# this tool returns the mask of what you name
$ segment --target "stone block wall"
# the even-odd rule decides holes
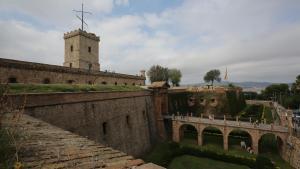
[[[300,169],[300,139],[296,137],[292,136],[291,135],[288,139],[288,143],[290,146],[289,145],[286,152],[283,156],[284,159],[292,166],[296,169]]]
[[[50,65],[37,63],[27,62],[5,59],[0,59],[0,83],[9,83],[11,79],[15,79],[15,83],[30,83],[41,84],[45,83],[56,84],[64,84],[68,83],[77,84],[100,84],[123,85],[145,85],[145,77],[141,76],[128,75],[124,74],[107,72],[99,71],[91,71],[83,69],[63,67],[63,66]]]

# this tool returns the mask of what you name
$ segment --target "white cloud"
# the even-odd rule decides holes
[[[1,32],[0,37],[1,37],[0,46],[0,53],[1,57],[20,60],[44,63],[51,64],[62,65],[63,59],[63,52],[64,44],[62,38],[63,35],[59,32],[55,31],[40,31],[36,29],[31,25],[21,22],[14,21],[10,21],[6,22],[0,21]]]
[[[193,83],[202,81],[204,73],[210,69],[217,68],[223,70],[228,67],[230,80],[235,81],[263,81],[284,82],[293,81],[296,75],[300,74],[297,64],[300,60],[300,13],[294,12],[300,9],[300,1],[289,0],[290,4],[280,0],[267,1],[251,0],[186,0],[180,6],[167,9],[160,13],[137,13],[120,16],[106,15],[100,18],[94,17],[89,20],[89,30],[100,36],[100,59],[102,70],[112,70],[125,73],[136,74],[141,69],[148,69],[151,65],[158,64],[170,67],[176,67],[182,70],[184,83]],[[79,1],[74,2],[70,0],[63,1],[58,5],[52,2],[36,1],[32,0],[27,4],[17,1],[1,1],[0,5],[8,6],[12,10],[20,10],[42,20],[60,24],[62,29],[41,30],[35,26],[27,23],[27,21],[20,22],[14,21],[0,21],[3,30],[0,34],[1,39],[0,46],[0,53],[1,57],[13,58],[55,64],[61,64],[63,60],[63,30],[72,29],[73,25],[78,24],[73,15],[68,9],[78,8]],[[86,2],[88,8],[97,13],[113,13],[114,5],[129,5],[129,0],[91,0]],[[54,10],[58,11],[54,14],[49,11]],[[47,9],[41,10],[46,5]],[[293,17],[294,19],[284,19]]]

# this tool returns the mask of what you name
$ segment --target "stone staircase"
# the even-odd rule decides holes
[[[10,115],[6,117],[3,124],[8,128],[17,128],[22,139],[18,142],[21,147],[19,157],[20,161],[25,165],[25,168],[48,169],[63,169],[67,168],[76,169],[94,169],[98,168],[115,169],[135,168],[138,169],[162,169],[162,167],[152,164],[144,164],[143,160],[132,157],[123,152],[107,147],[83,137],[64,130],[32,117],[24,114],[23,114],[18,117]]]

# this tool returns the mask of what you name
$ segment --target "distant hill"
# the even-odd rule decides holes
[[[226,86],[230,83],[235,84],[233,85],[238,86],[244,89],[242,90],[244,91],[252,91],[260,93],[261,91],[262,90],[263,90],[268,86],[272,84],[277,84],[279,83],[263,82],[222,82],[220,83],[215,83],[216,86]],[[204,86],[208,84],[206,83],[198,83],[196,84],[192,84],[182,85],[185,86]],[[287,83],[291,88],[292,83]]]
[[[214,83],[214,85],[220,86],[227,85],[231,83],[237,86],[245,88],[254,87],[264,88],[274,83],[268,82],[222,82],[220,83]],[[208,83],[198,83],[194,84],[189,84],[183,86],[204,86]]]
[[[268,86],[274,83],[268,82],[222,82],[220,83],[215,83],[215,85],[220,86],[228,85],[230,83],[235,84],[233,85],[238,86],[242,88],[243,88],[244,91],[251,91],[260,92],[260,91],[265,89]],[[208,83],[199,83],[195,84],[191,84],[185,85],[183,86],[204,86]]]

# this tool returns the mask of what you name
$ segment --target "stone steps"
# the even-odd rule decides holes
[[[78,168],[83,169],[106,168],[115,169],[130,168],[134,166],[138,166],[143,164],[143,160],[137,160],[123,152],[107,147],[83,137],[80,136],[51,125],[47,123],[24,114],[23,113],[17,123],[13,122],[13,117],[9,115],[6,118],[4,122],[4,127],[10,128],[14,125],[18,127],[20,133],[25,140],[20,141],[21,149],[19,154],[20,160],[27,168],[40,169],[40,168],[47,169],[51,169]]]

